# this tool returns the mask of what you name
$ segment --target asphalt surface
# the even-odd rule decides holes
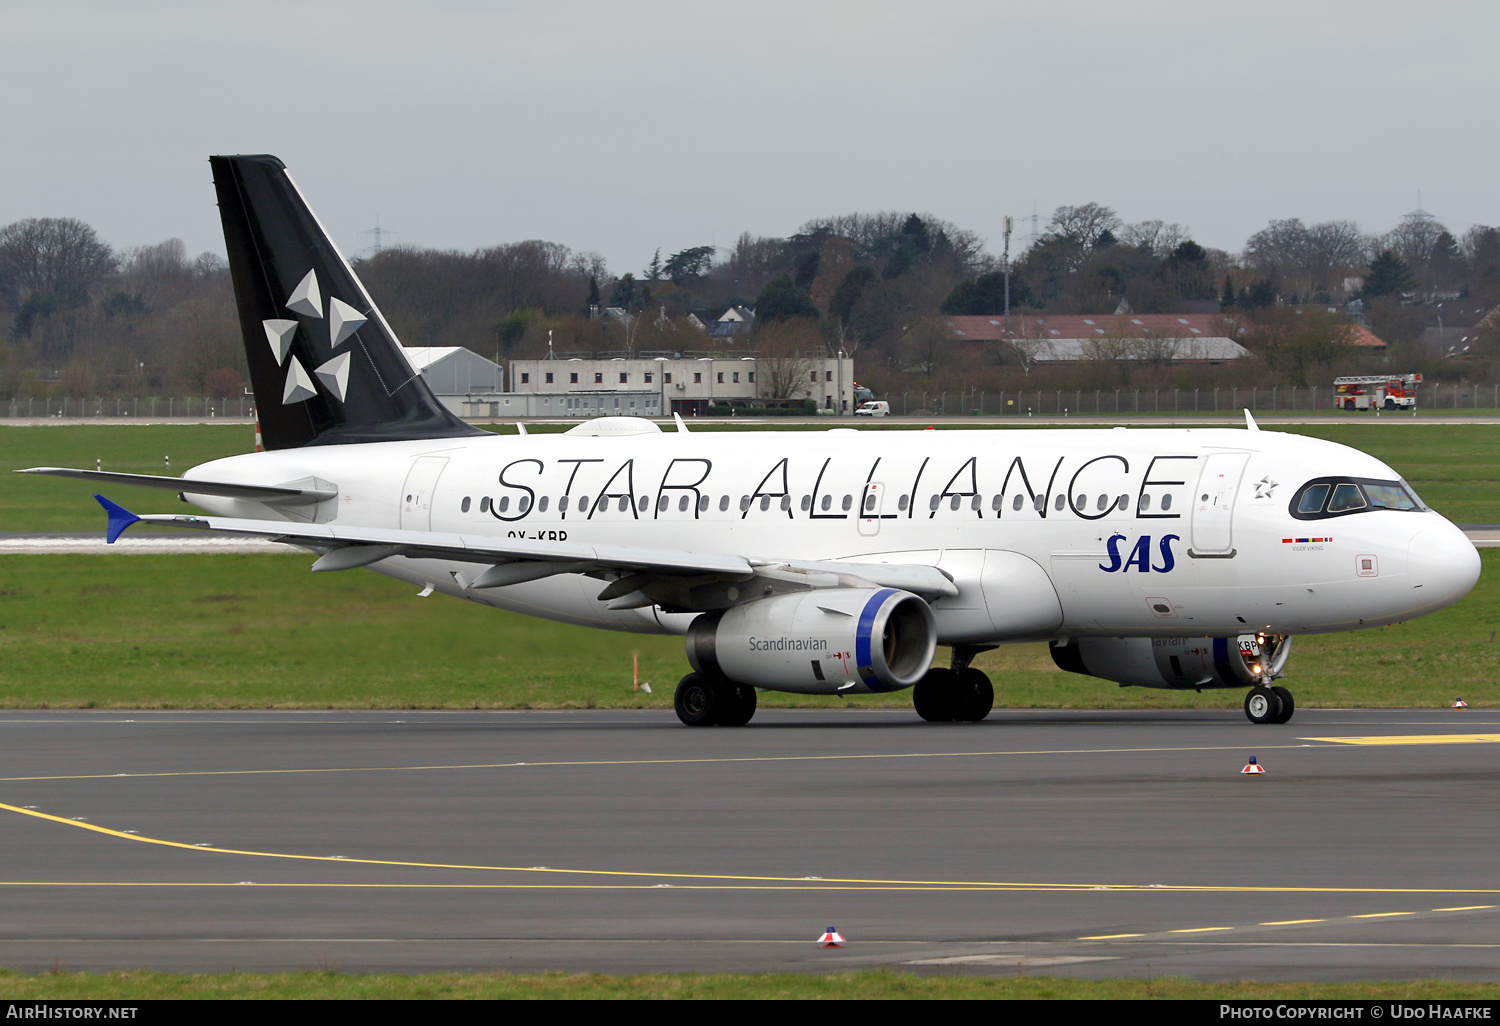
[[[762,711],[748,728],[686,729],[668,711],[478,712],[283,712],[7,711],[0,718],[0,963],[28,970],[139,967],[192,971],[337,968],[347,972],[448,970],[743,971],[890,967],[919,972],[1286,979],[1495,978],[1500,969],[1499,712],[1480,710],[1300,710],[1286,726],[1251,726],[1239,713],[998,711],[982,725],[925,725],[909,712],[862,710]],[[814,940],[834,925],[848,942],[822,951]],[[1268,771],[1257,778],[1239,772],[1252,753]]]

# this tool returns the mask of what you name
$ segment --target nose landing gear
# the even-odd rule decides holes
[[[1244,704],[1244,710],[1247,717],[1252,723],[1262,724],[1267,723],[1277,724],[1289,722],[1295,709],[1295,703],[1291,692],[1284,687],[1259,685],[1247,692]]]

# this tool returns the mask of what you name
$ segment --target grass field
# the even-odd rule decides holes
[[[603,634],[439,597],[418,598],[414,588],[367,572],[311,575],[309,555],[171,555],[159,556],[37,555],[0,558],[0,706],[225,708],[230,707],[512,708],[542,707],[669,708],[673,688],[687,667],[681,638]],[[1487,549],[1481,583],[1463,603],[1410,623],[1371,631],[1297,638],[1287,680],[1301,706],[1442,706],[1461,696],[1472,706],[1499,705],[1500,549]],[[997,706],[1083,708],[1231,708],[1243,700],[1241,691],[1175,692],[1127,688],[1057,670],[1040,643],[987,652],[977,663],[996,680]],[[841,699],[767,693],[760,697],[764,706],[910,706],[910,693]],[[632,690],[632,652],[654,694]]]
[[[1493,1001],[1500,996],[1500,984],[1432,980],[1350,983],[1264,983],[1256,981],[1208,983],[1172,978],[1105,980],[1084,980],[1042,976],[923,976],[885,971],[826,974],[644,974],[640,975],[471,973],[350,975],[332,972],[196,975],[145,972],[24,974],[0,969],[0,996],[7,1000],[300,999],[781,999],[1038,999],[1277,1000],[1448,1000]]]

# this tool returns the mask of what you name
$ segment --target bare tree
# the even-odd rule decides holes
[[[1148,220],[1124,226],[1117,235],[1122,244],[1145,250],[1160,259],[1164,259],[1175,250],[1177,246],[1190,238],[1190,231],[1187,226],[1176,223],[1166,223],[1160,220]]]
[[[190,277],[193,269],[188,261],[186,247],[181,239],[173,238],[158,244],[138,247],[125,252],[121,273],[126,277],[157,280],[172,280]]]
[[[101,241],[89,225],[72,218],[31,218],[13,223],[0,230],[0,292],[14,309],[31,297],[51,296],[66,304],[80,304],[86,300],[88,293],[116,269],[116,259],[110,247]]]
[[[1308,229],[1304,253],[1305,268],[1314,288],[1327,289],[1332,287],[1335,276],[1340,272],[1360,266],[1368,260],[1370,248],[1369,241],[1354,221],[1331,221],[1314,225]]]
[[[1029,377],[1029,373],[1036,360],[1048,351],[1049,341],[1043,337],[1041,325],[1028,319],[1020,319],[1010,334],[1005,337],[1004,344],[1015,356],[1025,375]]]
[[[1393,251],[1415,269],[1424,268],[1431,260],[1439,239],[1445,230],[1441,222],[1427,211],[1417,210],[1403,216],[1398,226],[1381,239],[1381,247]]]
[[[937,316],[923,316],[908,328],[901,342],[906,365],[924,378],[933,378],[950,357],[956,341],[955,334],[945,318]]]
[[[1092,247],[1105,230],[1115,235],[1122,227],[1122,221],[1112,209],[1092,201],[1078,206],[1060,206],[1054,211],[1046,234],[1074,240],[1086,248]]]
[[[817,326],[806,318],[793,318],[764,326],[757,334],[758,364],[762,377],[759,390],[763,397],[776,400],[794,399],[800,393],[810,397],[812,376],[821,364],[816,354],[821,347],[821,339]]]

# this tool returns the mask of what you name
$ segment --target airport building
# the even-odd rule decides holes
[[[495,407],[494,416],[591,416],[609,415],[666,416],[676,412],[685,416],[708,415],[710,406],[754,407],[799,406],[810,398],[821,411],[849,413],[853,406],[854,371],[852,357],[832,358],[821,354],[779,357],[716,355],[643,358],[519,360],[510,362],[510,392],[502,396],[474,397]],[[514,413],[507,413],[506,399],[512,400]]]

